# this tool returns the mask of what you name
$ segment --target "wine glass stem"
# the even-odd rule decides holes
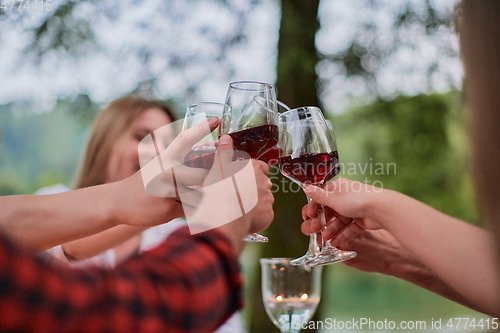
[[[311,233],[310,235],[310,239],[307,253],[311,258],[317,256],[321,251],[321,241],[319,241],[318,236],[321,237],[321,233]],[[308,197],[307,198],[308,203],[309,203],[313,200],[312,199]],[[323,224],[321,226],[323,229]]]
[[[323,205],[317,205],[318,218],[320,223],[321,227],[322,230],[326,229],[327,226],[325,214]],[[321,240],[322,245],[321,246],[321,250],[334,250],[337,248],[332,247],[329,240],[327,241],[326,241],[321,237],[322,242]]]

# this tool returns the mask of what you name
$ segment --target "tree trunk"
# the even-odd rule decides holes
[[[277,86],[279,99],[292,108],[300,106],[319,105],[316,87],[317,76],[315,70],[315,66],[318,60],[315,45],[315,36],[319,26],[317,16],[319,0],[282,0],[282,14],[278,47]],[[309,238],[300,232],[300,225],[302,221],[301,212],[302,207],[306,202],[306,197],[297,185],[280,175],[278,169],[272,169],[270,175],[273,182],[273,193],[276,199],[274,207],[275,211],[274,221],[266,233],[269,238],[269,243],[261,245],[262,249],[261,257],[287,257],[296,258],[306,253]],[[251,332],[260,333],[277,331],[265,312],[260,295],[261,290],[260,269],[255,272],[255,285],[250,287],[254,290],[251,303],[246,304],[252,307],[250,324]]]

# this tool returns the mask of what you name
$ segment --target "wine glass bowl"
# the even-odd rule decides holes
[[[265,83],[245,81],[231,83],[229,87],[226,99],[226,103],[230,108],[223,114],[221,124],[221,134],[228,134],[232,137],[234,146],[236,150],[246,152],[252,158],[261,160],[269,164],[277,163],[278,157],[278,152],[277,148],[278,136],[278,107],[275,90],[273,86]]]
[[[211,169],[214,163],[214,159],[218,141],[219,133],[219,128],[217,128],[208,134],[192,147],[192,148],[185,157],[184,164],[190,167],[202,168],[207,169]],[[227,105],[221,103],[211,102],[199,102],[188,107],[186,113],[183,123],[182,131],[197,125],[213,117],[221,118],[225,110],[229,108]]]
[[[262,298],[266,312],[275,325],[279,328],[281,332],[293,333],[300,332],[303,324],[309,321],[315,312],[320,301],[321,293],[321,266],[317,267],[294,266],[290,263],[291,259],[287,258],[262,258],[260,260],[262,275]]]

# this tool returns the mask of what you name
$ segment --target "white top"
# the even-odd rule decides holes
[[[116,255],[114,249],[109,249],[94,257],[79,261],[71,261],[67,259],[61,244],[46,251],[43,257],[56,264],[64,265],[79,268],[84,268],[90,266],[96,266],[110,268],[114,268],[116,264]],[[141,240],[138,253],[141,253],[157,246],[163,242],[169,235],[179,228],[188,224],[184,219],[175,219],[167,223],[148,228],[141,233]],[[241,319],[238,313],[235,313],[222,325],[213,333],[244,333],[245,331],[242,326]],[[70,190],[68,187],[62,184],[57,184],[52,186],[39,189],[33,194],[54,194],[64,192]]]

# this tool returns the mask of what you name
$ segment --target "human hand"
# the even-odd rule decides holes
[[[274,216],[272,208],[274,198],[270,191],[272,184],[267,175],[270,166],[261,161],[248,159],[232,161],[234,152],[231,136],[225,135],[220,138],[214,165],[206,179],[203,188],[204,196],[194,215],[188,218],[188,223],[192,231],[197,232],[216,228],[226,234],[232,241],[235,248],[239,253],[242,246],[242,240],[245,235],[265,229],[271,222]]]
[[[179,134],[157,158],[152,160],[134,175],[124,180],[111,184],[114,190],[107,197],[116,224],[123,224],[147,227],[164,223],[178,217],[185,217],[184,208],[195,207],[201,199],[202,195],[193,189],[192,186],[200,186],[205,180],[209,170],[197,168],[191,168],[183,165],[184,157],[194,144],[204,137],[207,131],[207,124],[211,132],[219,125],[220,120],[216,118],[210,118],[207,123],[201,123]],[[191,192],[189,199],[181,204],[179,193]],[[158,138],[158,142],[163,141]]]
[[[372,272],[396,276],[401,275],[397,272],[402,267],[407,267],[410,263],[417,262],[410,254],[390,233],[385,230],[361,230],[357,235],[350,238],[341,243],[334,238],[331,242],[338,247],[356,251],[359,255],[355,258],[344,262],[345,265],[365,272]]]
[[[329,183],[324,189],[312,186],[305,186],[305,193],[313,200],[303,207],[302,214],[305,221],[302,223],[301,230],[306,234],[322,231],[322,235],[323,239],[328,240],[333,238],[332,245],[340,244],[357,235],[364,229],[379,229],[380,226],[373,213],[374,202],[383,190],[369,185],[342,178]],[[327,222],[327,226],[323,231],[317,217],[317,209],[316,204],[320,204],[325,206],[325,214]]]

